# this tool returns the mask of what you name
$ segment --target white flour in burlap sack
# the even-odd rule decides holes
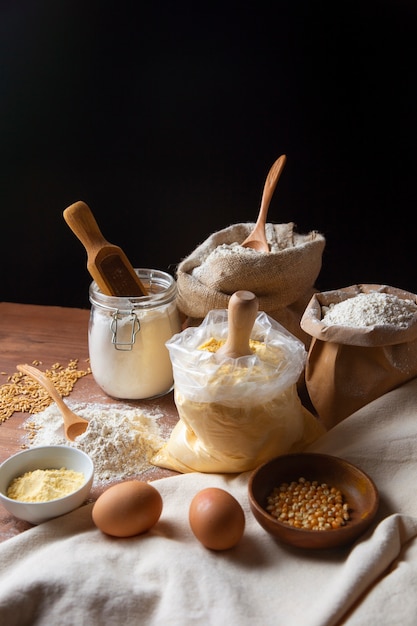
[[[143,475],[146,471],[146,480],[152,479],[151,472],[157,470],[149,461],[168,439],[168,433],[164,434],[159,422],[161,412],[145,413],[140,410],[121,406],[87,405],[71,405],[71,410],[90,421],[85,433],[76,438],[74,442],[68,442],[64,436],[62,416],[55,402],[42,412],[33,415],[25,422],[24,427],[28,434],[26,444],[30,447],[46,445],[67,445],[75,447],[87,453],[94,462],[95,472],[94,483],[101,484],[126,479],[139,473]]]
[[[200,265],[192,269],[192,273],[195,278],[199,279],[203,272],[212,265],[216,259],[227,259],[234,255],[241,255],[243,254],[249,257],[263,254],[278,253],[282,248],[282,243],[277,242],[275,232],[272,224],[267,223],[265,226],[265,235],[270,248],[269,252],[258,251],[251,248],[244,247],[237,242],[218,244],[213,250],[209,251],[205,257],[201,259]]]
[[[368,293],[361,293],[353,297],[341,302],[322,307],[322,322],[329,326],[332,325],[340,325],[359,328],[381,325],[394,325],[401,328],[406,328],[417,313],[417,307],[416,303],[409,299],[403,299],[393,294],[377,292],[370,292]]]

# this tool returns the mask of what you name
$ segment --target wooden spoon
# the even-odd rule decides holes
[[[234,293],[230,298],[228,308],[228,335],[225,344],[218,349],[216,353],[216,357],[223,358],[237,358],[253,354],[249,342],[254,323],[256,319],[258,311],[258,298],[250,291],[241,290]]]
[[[265,227],[269,206],[276,186],[286,162],[286,155],[282,155],[273,164],[267,176],[264,186],[258,218],[254,228],[250,235],[244,240],[241,246],[253,249],[260,252],[269,252],[269,247],[265,233]]]
[[[56,403],[63,416],[64,426],[64,433],[67,440],[72,441],[78,436],[82,434],[86,431],[89,421],[72,412],[64,402],[60,394],[50,379],[39,370],[36,368],[23,363],[17,366],[17,370],[29,376],[43,386],[51,397]]]

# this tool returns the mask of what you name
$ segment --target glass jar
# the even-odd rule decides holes
[[[169,352],[164,343],[181,330],[180,316],[176,305],[177,286],[174,277],[158,269],[135,269],[148,293],[146,296],[130,297],[108,296],[100,291],[95,281],[90,284],[89,297],[91,304],[88,338],[90,365],[94,379],[107,395],[120,399],[147,399],[164,395],[173,388],[173,372]]]

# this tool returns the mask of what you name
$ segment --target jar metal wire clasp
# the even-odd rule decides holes
[[[135,342],[135,338],[140,329],[140,323],[134,310],[131,310],[126,324],[121,327],[125,330],[129,321],[131,325],[130,334],[127,341],[121,341],[118,333],[120,334],[119,321],[122,317],[117,309],[112,315],[111,329],[112,335],[112,343],[115,347],[116,350],[127,351],[131,351]],[[126,331],[122,334],[126,337]]]

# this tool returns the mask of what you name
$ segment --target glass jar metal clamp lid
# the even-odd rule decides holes
[[[145,399],[160,396],[169,392],[173,386],[173,375],[171,359],[165,343],[175,334],[181,331],[181,324],[176,302],[177,288],[175,279],[169,274],[160,270],[141,268],[135,270],[147,290],[147,295],[136,297],[119,297],[102,294],[94,280],[90,285],[89,294],[91,306],[88,337],[90,365],[94,379],[107,395],[121,399]]]

